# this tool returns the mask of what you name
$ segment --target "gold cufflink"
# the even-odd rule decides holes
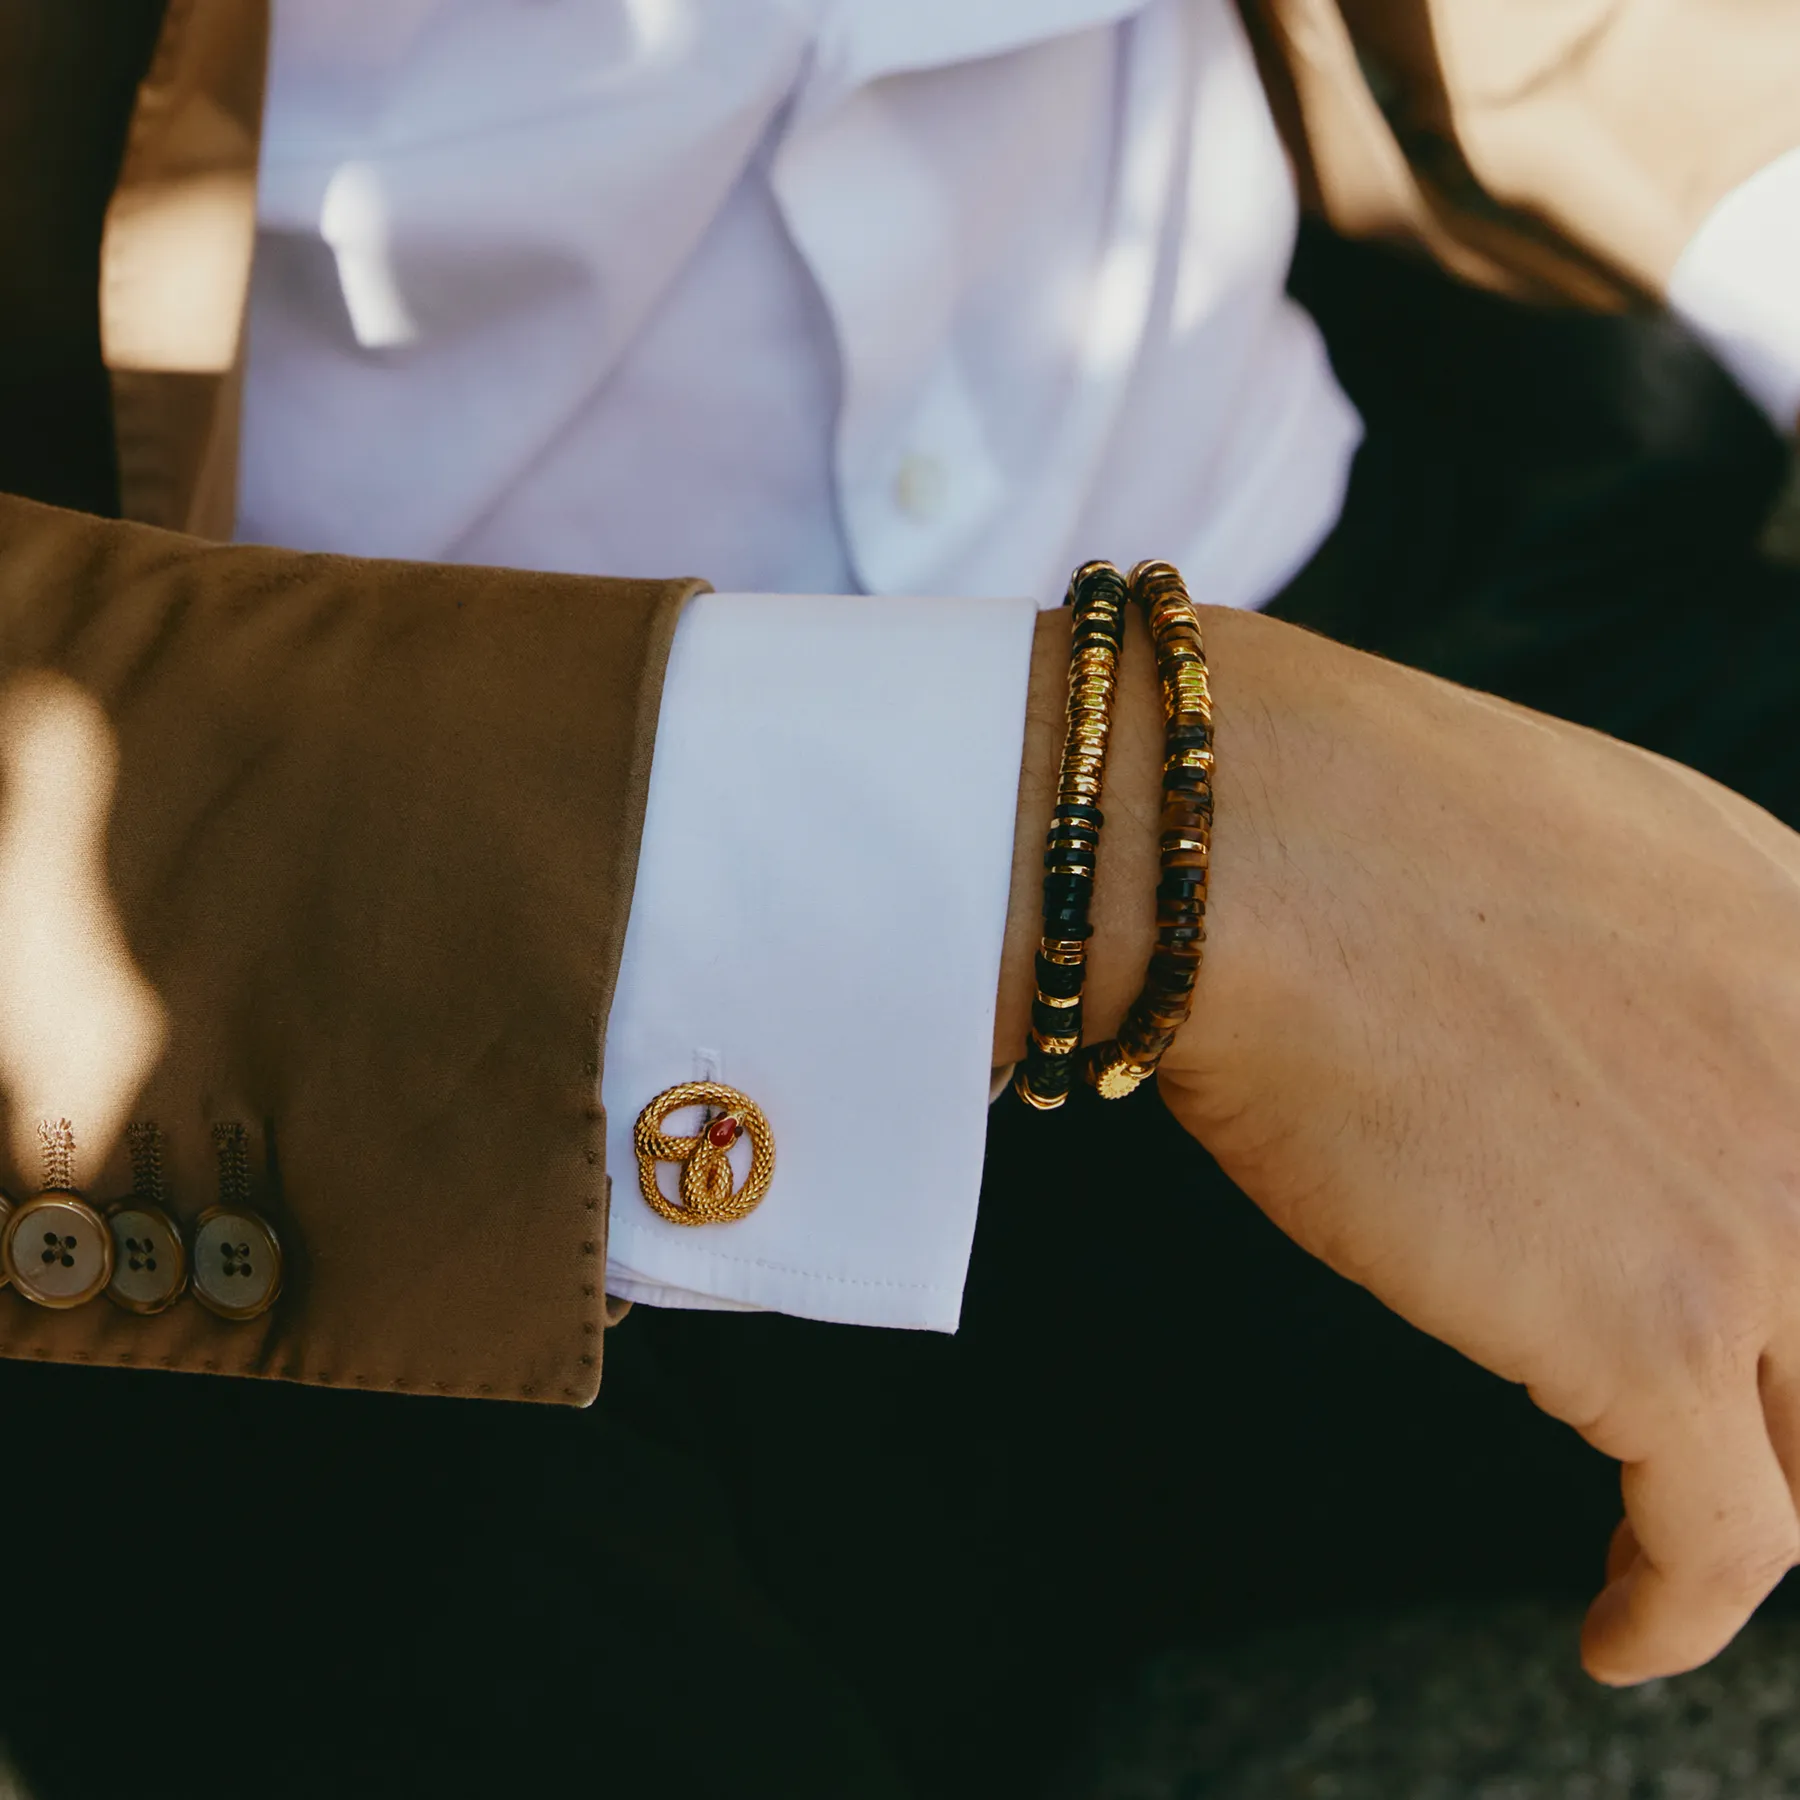
[[[657,1095],[640,1113],[633,1132],[642,1197],[663,1219],[689,1226],[728,1222],[748,1216],[767,1194],[775,1167],[774,1138],[768,1119],[748,1096],[719,1082],[697,1081],[677,1085]],[[669,1135],[660,1128],[671,1113],[698,1105],[713,1109],[694,1135]],[[742,1188],[738,1188],[729,1155],[741,1136],[748,1138],[751,1148],[750,1170]],[[679,1201],[670,1200],[659,1187],[658,1163],[679,1164]]]

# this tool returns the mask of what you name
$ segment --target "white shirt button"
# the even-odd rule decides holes
[[[948,497],[949,481],[948,471],[941,459],[922,453],[911,453],[902,458],[896,472],[894,486],[895,499],[900,509],[913,518],[922,522],[931,520],[941,513]]]

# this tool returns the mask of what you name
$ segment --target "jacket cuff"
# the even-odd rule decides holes
[[[271,1311],[234,1324],[187,1300],[144,1318],[98,1299],[55,1313],[0,1292],[0,1356],[277,1377],[320,1385],[585,1403],[597,1390],[605,1310],[606,1132],[597,1102],[598,1050],[628,919],[667,645],[693,582],[621,582],[227,547],[0,498],[0,704],[34,694],[32,720],[82,719],[93,754],[35,764],[37,845],[15,813],[0,836],[0,891],[30,923],[50,915],[41,880],[8,883],[13,867],[88,869],[110,931],[71,941],[67,993],[98,991],[83,972],[103,952],[154,1027],[137,1067],[120,1071],[121,1035],[58,1024],[34,1033],[24,981],[0,993],[0,1068],[8,1087],[5,1184],[15,1197],[36,1188],[35,1119],[66,1115],[75,1125],[77,1184],[100,1206],[130,1190],[119,1139],[128,1120],[155,1122],[166,1144],[167,1209],[186,1233],[219,1194],[212,1128],[244,1127],[249,1204],[274,1224],[285,1256],[285,1284]],[[26,755],[36,728],[0,734],[0,758]]]

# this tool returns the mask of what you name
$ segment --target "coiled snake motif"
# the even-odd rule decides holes
[[[638,1116],[633,1134],[642,1197],[661,1217],[683,1226],[730,1222],[749,1215],[766,1195],[774,1172],[775,1156],[772,1128],[760,1108],[744,1094],[719,1082],[697,1081],[674,1086],[655,1097]],[[698,1105],[716,1109],[694,1135],[669,1135],[660,1128],[671,1112]],[[752,1150],[750,1171],[742,1189],[737,1189],[729,1153],[741,1134],[749,1138]],[[680,1164],[679,1202],[670,1200],[662,1191],[656,1175],[659,1162]]]

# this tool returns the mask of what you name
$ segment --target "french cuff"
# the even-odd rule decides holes
[[[1711,212],[1681,256],[1669,281],[1669,301],[1785,434],[1800,432],[1800,147],[1781,156],[1724,197]]]
[[[678,624],[664,684],[637,879],[602,1064],[612,1192],[607,1287],[616,1296],[653,1304],[768,1309],[823,1320],[950,1331],[956,1327],[972,1241],[985,1145],[994,1007],[1007,905],[1035,601],[709,594],[690,601]],[[774,1174],[756,1210],[732,1222],[689,1225],[666,1220],[641,1196],[633,1127],[645,1106],[666,1089],[699,1079],[733,1087],[760,1107],[774,1141]],[[706,1115],[696,1108],[668,1118],[666,1133],[695,1135]],[[728,1151],[740,1189],[750,1171],[747,1133]],[[664,1194],[677,1195],[678,1165],[653,1165]]]

